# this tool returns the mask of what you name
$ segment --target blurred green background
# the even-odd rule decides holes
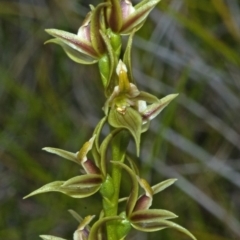
[[[240,76],[240,0],[163,0],[152,12],[143,28],[136,35],[133,46],[133,61],[134,75],[139,88],[161,97],[167,94],[177,92],[181,95],[156,119],[152,122],[150,131],[143,135],[141,156],[138,163],[141,168],[141,174],[153,184],[170,177],[179,178],[174,186],[155,196],[152,208],[165,208],[179,215],[176,222],[187,228],[201,240],[240,240]],[[21,199],[28,193],[53,180],[65,180],[78,174],[79,170],[76,165],[40,150],[46,146],[56,147],[76,152],[91,135],[94,127],[104,114],[101,108],[105,102],[96,65],[88,66],[79,65],[68,59],[62,49],[55,45],[42,45],[50,37],[44,32],[44,28],[56,28],[76,33],[88,9],[88,3],[96,5],[100,1],[62,0],[0,0],[0,197],[0,239],[11,240],[26,240],[39,239],[38,234],[51,234],[70,239],[78,223],[68,214],[67,209],[73,209],[83,216],[98,213],[101,208],[101,200],[98,194],[87,199],[77,200],[58,193],[38,195],[26,200]],[[189,238],[173,230],[168,229],[157,233],[141,234],[133,231],[128,239],[151,240],[157,239],[168,240]],[[135,147],[132,142],[129,147],[129,152],[134,152]],[[123,184],[128,185],[128,177]]]

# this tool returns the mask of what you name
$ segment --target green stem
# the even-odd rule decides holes
[[[115,165],[112,165],[112,176],[114,192],[113,196],[109,199],[107,200],[103,199],[103,205],[106,218],[108,216],[116,216],[118,212],[118,205],[120,186],[122,173],[122,169]],[[125,130],[123,130],[117,134],[114,138],[112,142],[112,157],[113,161],[125,162],[124,161],[126,153],[126,149],[128,145],[129,141],[129,133]],[[108,240],[118,240],[116,230],[116,222],[112,221],[107,223],[107,234]]]

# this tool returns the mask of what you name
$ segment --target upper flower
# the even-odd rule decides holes
[[[100,4],[90,12],[87,15],[82,25],[79,29],[77,34],[70,33],[65,31],[54,29],[47,29],[46,32],[56,38],[47,41],[47,43],[52,42],[61,45],[69,57],[74,61],[83,64],[92,64],[97,62],[107,51],[104,41],[99,30],[101,29],[101,19],[100,21],[102,9],[109,5],[106,3]]]
[[[133,7],[131,1],[129,0],[108,0],[106,1],[112,4],[109,8],[108,6],[107,15],[107,19],[109,27],[115,32],[122,34],[129,34],[135,29],[137,30],[142,26],[148,15],[151,11],[160,1],[161,0],[144,0],[139,3]]]

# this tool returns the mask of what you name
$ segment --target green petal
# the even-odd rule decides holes
[[[139,190],[137,179],[135,173],[125,164],[118,162],[114,161],[110,161],[113,162],[111,163],[117,165],[121,167],[125,170],[126,170],[130,177],[131,177],[132,183],[132,187],[130,195],[128,198],[126,209],[126,214],[128,217],[131,216],[133,210],[135,206],[138,196],[138,188]]]
[[[77,229],[78,230],[90,229],[89,228],[89,226],[88,226],[91,221],[92,221],[95,216],[96,215],[89,215],[85,217],[81,222]]]
[[[94,194],[98,191],[99,191],[101,185],[98,185],[100,186],[85,188],[77,188],[77,189],[70,187],[61,187],[59,192],[63,193],[73,198],[85,198],[90,196]]]
[[[137,156],[139,156],[140,148],[140,140],[142,124],[142,118],[138,112],[132,108],[127,106],[126,111],[124,114],[120,113],[115,109],[111,109],[108,117],[108,121],[111,126],[115,128],[124,128],[130,131],[130,132],[134,138],[136,146],[137,154]]]
[[[101,185],[101,184],[96,185],[96,186],[85,187],[79,188],[81,187],[71,186],[64,186],[62,185],[66,182],[62,181],[56,181],[45,185],[26,196],[23,198],[25,199],[31,196],[43,193],[50,192],[60,192],[74,198],[84,198],[92,195],[96,193],[99,189]]]
[[[99,56],[94,49],[91,44],[91,43],[82,38],[75,34],[60,30],[56,29],[46,29],[45,31],[52,36],[56,38],[70,47],[77,50],[78,51],[90,56],[91,56],[94,58],[98,58]]]
[[[168,227],[160,223],[151,223],[147,224],[143,223],[145,224],[139,223],[133,223],[130,225],[133,225],[131,226],[137,230],[144,232],[153,232],[162,230]]]
[[[60,186],[65,182],[63,181],[57,181],[49,183],[34,191],[28,195],[23,198],[24,199],[25,199],[34,195],[40,194],[43,193],[55,191],[59,191]]]
[[[103,127],[106,122],[107,118],[106,115],[98,124],[95,129],[93,133],[93,135],[96,135],[96,137],[93,145],[92,148],[91,152],[93,156],[95,163],[98,168],[100,168],[100,153],[99,138]]]
[[[103,127],[106,122],[107,118],[106,116],[104,117],[103,117],[97,125],[95,129],[94,130],[93,135],[96,135],[95,142],[95,144],[93,146],[95,145],[98,151],[99,149],[99,138]]]
[[[136,164],[132,158],[128,155],[127,154],[126,158],[129,163],[129,164],[131,168],[135,174],[135,175],[139,176],[139,170]]]
[[[131,53],[133,39],[134,33],[135,35],[135,30],[133,30],[128,39],[128,41],[124,55],[123,60],[123,61],[126,66],[128,70],[128,76],[131,83],[135,84],[135,83],[132,72],[132,68]]]
[[[173,184],[178,180],[176,179],[169,179],[167,180],[166,180],[157,184],[153,186],[152,185],[152,189],[154,193],[155,194],[156,194],[162,191]]]
[[[135,211],[131,214],[130,219],[131,223],[140,223],[145,224],[158,221],[160,220],[176,218],[178,216],[173,213],[169,211],[165,210],[157,209],[146,209],[148,210],[143,210]]]
[[[83,218],[75,211],[71,209],[68,210],[68,211],[79,223],[82,222]]]
[[[142,25],[142,24],[146,19],[148,15],[151,11],[156,5],[160,0],[151,0],[153,1],[148,1],[144,4],[138,7],[135,12],[132,13],[129,17],[124,20],[121,30],[121,34],[129,34],[135,27],[137,31]]]
[[[77,157],[75,153],[69,152],[61,149],[49,147],[46,147],[41,150],[43,150],[57,155],[66,159],[74,162],[78,164],[80,164],[77,159]]]
[[[148,3],[154,1],[152,2],[156,2],[157,1],[155,0],[143,0],[141,1],[133,7],[136,9],[136,10]],[[161,0],[158,0],[159,3]],[[158,3],[154,4],[156,5]]]
[[[87,174],[85,175],[77,176],[70,179],[64,182],[61,186],[61,188],[64,187],[79,189],[80,188],[88,188],[95,187],[99,186],[102,182],[102,178],[101,175],[95,174]]]
[[[178,96],[178,94],[170,94],[163,98],[159,100],[159,101],[148,106],[146,110],[141,113],[143,117],[143,118],[144,123],[146,121],[151,120],[157,116],[172,100]]]
[[[77,158],[79,162],[83,164],[87,159],[87,155],[90,150],[91,150],[95,140],[96,135],[94,135],[88,140],[90,141],[85,142],[79,151],[78,153],[77,151]]]
[[[103,8],[104,8],[110,5],[107,3],[100,3],[102,4],[98,4],[96,8],[92,11],[92,13],[90,25],[90,29],[91,39],[92,45],[95,50],[99,55],[99,56],[105,53],[105,46],[102,38],[99,31],[101,28],[101,22],[100,18],[102,13]]]
[[[145,232],[149,232],[158,231],[167,228],[174,228],[174,229],[179,231],[185,234],[191,238],[191,239],[196,240],[197,240],[188,230],[177,224],[173,222],[165,220],[160,220],[162,221],[155,222],[148,224],[132,224],[133,227],[138,230]]]
[[[138,181],[140,185],[144,190],[145,191],[145,195],[151,198],[152,198],[153,194],[152,188],[151,188],[149,184],[145,179],[141,178],[138,177]]]
[[[147,92],[141,91],[140,90],[140,94],[133,99],[136,100],[142,100],[147,102],[148,103],[152,103],[159,102],[159,99],[155,96]]]
[[[94,64],[99,61],[94,57],[92,56],[75,49],[69,46],[65,43],[63,42],[59,39],[55,38],[56,39],[52,39],[45,42],[45,44],[48,43],[54,43],[60,45],[63,49],[69,58],[75,62],[80,63],[78,64],[82,64],[89,65]]]
[[[194,235],[190,233],[187,229],[173,222],[168,221],[164,221],[167,222],[169,225],[169,227],[174,228],[174,229],[179,231],[185,234],[194,240],[197,240]]]
[[[111,3],[111,6],[107,9],[107,13],[108,23],[110,27],[113,31],[117,33],[121,29],[122,23],[122,14],[121,10],[120,1],[118,0],[109,0],[107,1]]]
[[[44,240],[67,240],[62,238],[49,235],[40,235],[39,237],[43,239]]]

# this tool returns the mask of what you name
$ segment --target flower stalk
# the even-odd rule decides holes
[[[116,216],[118,212],[118,204],[120,187],[122,172],[120,168],[113,164],[112,169],[112,176],[114,191],[114,193],[109,204],[109,202],[104,203],[103,201],[103,206],[104,212],[106,216]],[[112,157],[113,161],[123,163],[125,159],[126,155],[126,151],[129,140],[129,135],[127,131],[122,131],[117,134],[117,135],[113,141],[112,146]],[[117,240],[116,237],[117,235],[115,231],[116,227],[115,225],[119,223],[114,222],[110,222],[106,224],[107,231],[107,235],[109,240]]]
[[[152,9],[158,4],[161,0],[143,0],[134,7],[130,0],[106,0],[95,7],[92,6],[83,23],[76,34],[56,29],[46,29],[47,33],[55,38],[46,42],[60,45],[72,61],[81,64],[91,64],[98,63],[99,77],[103,87],[103,92],[107,98],[103,108],[103,117],[96,126],[90,139],[75,153],[56,148],[46,147],[44,150],[73,162],[82,169],[83,174],[64,180],[56,181],[47,184],[27,195],[26,198],[39,194],[53,191],[62,193],[74,198],[84,198],[89,197],[99,192],[102,198],[102,212],[83,218],[71,209],[70,213],[80,223],[73,235],[73,240],[102,240],[105,235],[107,240],[124,240],[132,228],[145,232],[159,231],[169,227],[188,235],[191,239],[197,240],[189,231],[172,221],[172,219],[178,217],[174,213],[163,209],[150,209],[154,195],[162,191],[174,183],[177,179],[168,179],[151,187],[149,183],[140,177],[137,165],[127,154],[129,141],[133,140],[136,146],[136,155],[140,157],[140,149],[141,135],[149,129],[150,123],[178,94],[171,94],[160,99],[150,93],[139,90],[132,73],[131,50],[133,39],[135,32],[141,28]],[[130,178],[131,190],[128,197],[120,198],[119,194],[121,185],[122,171],[126,172]],[[122,35],[129,35],[128,42],[122,60],[119,56],[122,49]],[[109,134],[100,142],[100,136],[104,125],[110,126]],[[58,240],[65,239],[48,235],[40,235],[43,240]],[[119,212],[119,202],[125,202],[125,211]],[[90,226],[92,221],[96,215],[100,217]],[[139,188],[143,189],[144,193],[139,196]],[[93,160],[87,156],[91,151]]]

